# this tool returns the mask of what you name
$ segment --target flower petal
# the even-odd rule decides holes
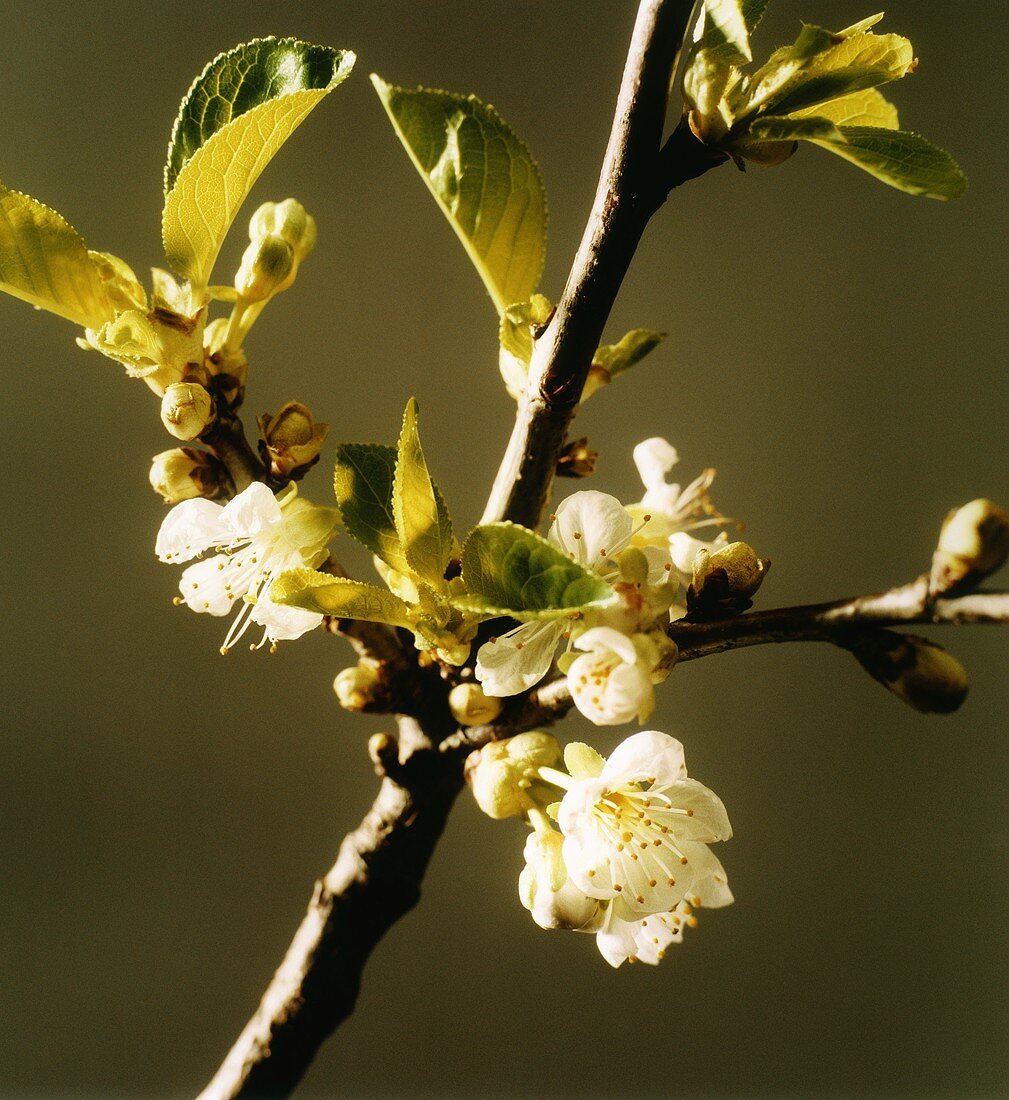
[[[557,621],[525,623],[481,647],[477,653],[476,674],[485,694],[497,697],[514,695],[531,688],[544,677],[552,664],[557,645],[567,628],[567,622]]]
[[[236,605],[236,593],[227,586],[227,556],[217,555],[209,559],[195,563],[184,570],[180,579],[179,590],[187,606],[199,613],[205,613],[217,616],[224,616],[233,611]]]
[[[609,651],[615,654],[624,662],[635,663],[637,659],[637,653],[632,640],[625,634],[611,627],[601,626],[584,631],[573,643],[574,648],[587,652],[596,651],[600,652]]]
[[[165,516],[157,535],[155,551],[161,561],[175,563],[184,562],[227,540],[226,531],[221,519],[223,509],[221,505],[202,498],[193,498],[175,505]]]
[[[664,488],[666,484],[665,477],[679,460],[677,450],[662,437],[652,437],[636,445],[633,451],[633,459],[645,488],[650,491],[657,488]]]
[[[642,731],[624,740],[608,758],[602,777],[613,788],[652,779],[654,789],[663,789],[685,778],[687,774],[682,744],[672,736],[656,731]]]
[[[706,843],[731,839],[732,831],[725,808],[720,798],[707,787],[693,779],[683,779],[662,788],[661,793],[669,798],[674,808],[689,811],[689,816],[679,816],[675,826],[676,840],[699,841]]]
[[[726,872],[720,861],[706,844],[690,842],[683,842],[680,846],[693,869],[693,880],[686,899],[695,907],[716,908],[727,906],[735,900],[728,885]]]
[[[221,520],[230,533],[230,541],[251,538],[258,534],[267,527],[280,521],[282,516],[282,510],[273,493],[267,486],[260,482],[253,482],[250,486],[233,498],[222,510]]]
[[[267,596],[260,596],[250,612],[250,620],[265,627],[267,636],[271,641],[295,640],[322,624],[324,615],[292,607],[277,604]]]
[[[605,558],[619,552],[627,543],[633,530],[633,520],[616,497],[593,490],[575,492],[558,505],[555,519],[548,532],[548,540],[560,547],[580,562],[592,568],[602,565]]]

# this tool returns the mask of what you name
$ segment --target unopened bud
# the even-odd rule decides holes
[[[702,548],[697,551],[692,568],[692,580],[687,593],[688,608],[692,614],[735,613],[746,610],[752,603],[751,597],[759,588],[770,566],[770,561],[760,559],[753,548],[742,542],[733,542],[714,552]]]
[[[772,142],[745,142],[735,147],[736,156],[743,158],[747,161],[762,167],[774,167],[780,165],[794,154],[799,144],[795,141],[774,141]]]
[[[260,449],[274,476],[286,477],[297,468],[306,468],[316,462],[329,429],[327,424],[316,424],[310,410],[304,405],[297,402],[289,402],[282,407],[275,416],[264,414],[258,418],[262,439]]]
[[[214,419],[213,401],[207,390],[197,383],[180,383],[171,384],[166,390],[162,400],[161,413],[162,422],[168,431],[177,438],[187,441],[197,438]]]
[[[914,709],[924,713],[950,713],[959,708],[966,696],[969,684],[966,672],[961,664],[941,647],[927,639],[911,635],[903,635],[881,630],[861,636],[848,647],[862,666],[871,676]]]
[[[198,497],[212,499],[225,495],[230,481],[225,467],[213,456],[206,452],[190,448],[174,448],[160,453],[153,458],[149,476],[151,486],[166,502],[171,504]]]
[[[290,198],[278,203],[268,202],[260,206],[252,217],[249,228],[250,240],[254,241],[270,235],[282,236],[291,246],[299,262],[314,249],[317,234],[315,221],[297,200]]]
[[[533,730],[502,741],[489,743],[468,759],[466,771],[477,804],[484,813],[496,819],[522,815],[533,807],[544,806],[555,799],[556,791],[538,777],[538,768],[556,766],[562,759],[561,747],[550,734]]]
[[[933,595],[944,595],[970,589],[1001,567],[1009,555],[1009,513],[982,497],[950,512],[943,524],[931,567],[930,590]]]
[[[380,682],[380,678],[376,669],[370,663],[362,662],[354,666],[343,670],[334,679],[333,688],[341,706],[350,711],[360,711],[366,709],[374,700],[376,690]]]
[[[261,302],[286,289],[293,281],[295,273],[295,257],[291,244],[279,235],[269,235],[252,241],[243,255],[240,267],[235,279],[235,287],[240,297],[251,303]]]
[[[469,682],[456,685],[449,694],[448,701],[451,712],[456,721],[463,726],[477,726],[491,723],[500,715],[503,705],[501,698],[487,697],[478,683]]]

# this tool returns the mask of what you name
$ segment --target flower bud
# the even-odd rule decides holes
[[[968,691],[968,677],[962,665],[938,645],[925,638],[879,630],[860,637],[848,647],[865,670],[885,687],[913,708],[924,713],[951,713],[960,707]]]
[[[1009,514],[990,501],[980,498],[950,512],[942,526],[931,569],[930,590],[933,595],[945,595],[970,589],[1003,565],[1009,555]]]
[[[173,504],[188,499],[199,497],[211,499],[225,495],[230,479],[224,466],[213,456],[206,452],[190,448],[174,448],[160,453],[153,457],[149,475],[151,487],[168,503]]]
[[[380,682],[380,678],[374,666],[366,662],[362,662],[354,666],[343,670],[334,679],[333,688],[341,706],[350,711],[360,711],[366,709],[374,700],[376,689]]]
[[[314,248],[316,241],[316,225],[314,220],[297,200],[290,198],[278,203],[268,202],[260,206],[252,217],[249,228],[250,240],[255,241],[267,236],[276,235],[284,238],[291,246],[298,261],[304,259]]]
[[[760,559],[752,547],[742,542],[733,542],[714,552],[702,548],[697,551],[692,568],[692,580],[687,593],[688,610],[693,614],[734,613],[746,610],[752,603],[751,597],[759,588],[770,565],[768,561]]]
[[[549,804],[555,797],[555,789],[538,778],[538,768],[556,766],[562,759],[561,747],[550,734],[533,730],[502,741],[489,743],[468,759],[466,771],[477,805],[490,817],[500,819],[525,814],[530,808]]]
[[[315,424],[310,410],[304,405],[297,402],[289,402],[282,407],[275,416],[264,414],[258,418],[262,439],[259,449],[273,476],[286,477],[299,468],[306,468],[316,462],[329,429],[327,424]]]
[[[565,866],[562,853],[563,839],[560,833],[552,829],[536,829],[528,837],[524,848],[525,865],[519,877],[519,894],[521,902],[539,926],[547,930],[562,929],[581,931],[596,931],[604,915],[604,909],[597,899],[588,897],[573,884]]]
[[[239,296],[248,302],[257,303],[266,300],[287,288],[293,281],[296,269],[294,252],[289,242],[279,235],[269,235],[252,241],[243,255],[240,267],[235,278],[235,286]]]
[[[162,422],[168,431],[177,438],[187,441],[197,438],[214,419],[213,401],[207,390],[199,384],[181,382],[170,385],[166,390],[162,400],[161,413]]]
[[[448,701],[451,712],[456,721],[463,726],[474,726],[492,723],[500,714],[503,707],[502,699],[485,695],[479,684],[472,682],[457,684],[449,694]]]

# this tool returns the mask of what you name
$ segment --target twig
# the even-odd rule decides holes
[[[825,603],[774,609],[706,622],[674,621],[666,631],[678,648],[677,664],[744,647],[785,642],[830,642],[850,651],[858,638],[886,627],[916,625],[953,625],[984,624],[1009,625],[1009,592],[978,592],[951,598],[930,599],[927,574],[910,583],[884,592]],[[565,677],[557,676],[510,704],[496,723],[457,731],[442,743],[443,750],[453,752],[464,747],[473,748],[535,727],[550,725],[564,716],[573,705]]]
[[[536,342],[525,395],[520,400],[514,428],[483,515],[483,523],[506,519],[534,528],[539,524],[571,419],[579,403],[587,374],[611,309],[645,227],[673,187],[726,160],[723,154],[713,155],[682,126],[663,150],[662,141],[670,81],[693,7],[693,0],[643,0],[639,9],[594,204],[565,287],[550,324]]]
[[[286,1096],[295,1088],[324,1040],[353,1011],[364,966],[373,948],[389,928],[418,902],[424,872],[462,782],[462,755],[437,753],[425,732],[410,719],[400,721],[400,751],[389,767],[376,800],[359,826],[343,840],[334,867],[317,883],[307,913],[257,1010],[199,1100]]]
[[[666,631],[679,648],[679,662],[688,661],[733,649],[762,644],[797,641],[842,641],[859,629],[918,624],[1009,624],[1009,592],[979,592],[958,597],[929,600],[927,575],[911,583],[885,592],[826,603],[762,611],[713,622],[696,623],[675,622]]]

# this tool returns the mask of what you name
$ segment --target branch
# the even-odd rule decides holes
[[[904,625],[983,624],[1009,624],[1009,593],[979,592],[958,597],[930,600],[928,593],[928,576],[885,592],[826,603],[756,612],[724,620],[703,623],[675,622],[666,631],[679,648],[679,663],[734,649],[763,644],[796,641],[825,641],[846,646],[852,635],[860,630]]]
[[[401,719],[398,754],[392,739],[379,734],[373,741],[373,755],[384,778],[377,799],[359,826],[343,840],[335,864],[317,884],[306,915],[256,1012],[199,1100],[229,1100],[240,1097],[286,1096],[296,1087],[324,1040],[354,1009],[363,969],[375,945],[395,922],[418,903],[423,875],[463,779],[461,754],[437,753],[426,733],[413,720]]]
[[[977,592],[956,597],[934,599],[929,595],[927,574],[913,582],[887,591],[830,602],[761,611],[708,622],[675,621],[665,631],[678,646],[678,664],[731,650],[765,644],[789,642],[829,642],[847,650],[857,649],[858,641],[887,627],[914,625],[959,625],[980,624],[1009,625],[1009,592]],[[526,695],[511,700],[496,723],[459,730],[442,742],[442,749],[450,753],[466,747],[471,749],[533,728],[550,725],[564,717],[574,704],[563,675],[543,682]]]
[[[662,140],[670,83],[693,7],[693,0],[641,0],[597,192],[582,240],[553,318],[536,342],[525,394],[520,401],[514,428],[481,522],[509,519],[535,529],[540,521],[569,426],[578,405],[591,362],[616,297],[646,225],[672,188],[725,160],[724,154],[712,154],[681,125],[663,149]]]

